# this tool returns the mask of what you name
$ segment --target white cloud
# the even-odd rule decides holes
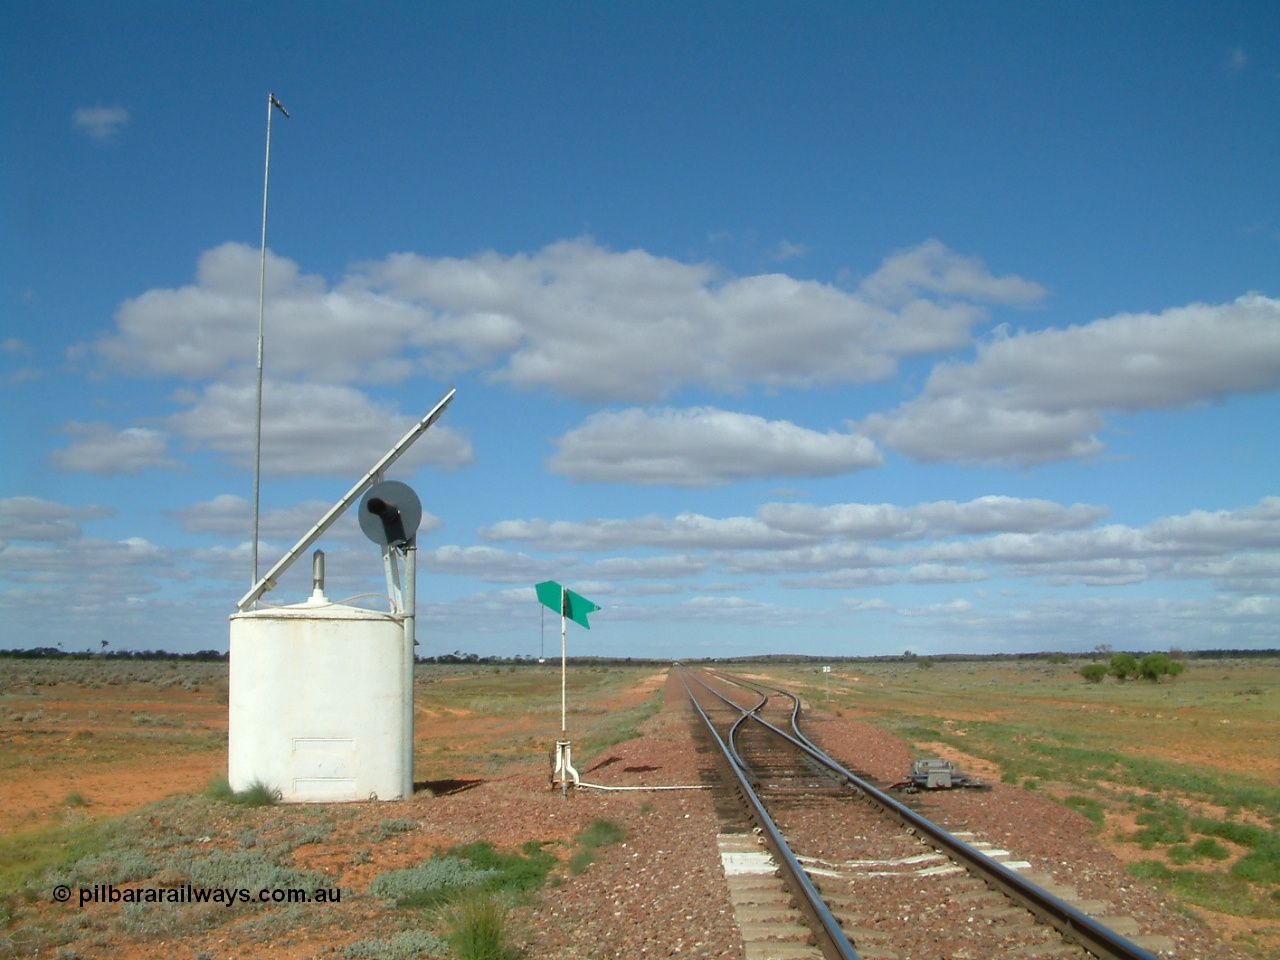
[[[892,610],[892,608],[886,601],[879,599],[843,598],[840,602],[844,608],[857,613],[864,612],[879,612]]]
[[[1091,525],[1106,515],[1106,508],[1083,504],[1067,507],[1051,501],[988,495],[965,503],[939,501],[906,508],[887,503],[875,504],[848,503],[825,506],[783,503],[764,504],[756,513],[759,518],[775,529],[818,536],[837,536],[856,540],[913,539],[959,533],[963,534],[1079,528]]]
[[[881,465],[883,460],[875,445],[864,437],[832,431],[821,433],[784,421],[769,421],[757,416],[706,407],[697,408],[608,411],[592,414],[582,425],[559,438],[557,453],[547,462],[552,471],[580,480],[697,487],[718,486],[740,478],[771,476],[828,476]]]
[[[31,350],[30,346],[24,340],[14,337],[9,337],[0,342],[0,351],[15,356],[29,354]]]
[[[1026,304],[1043,291],[1018,277],[994,277],[977,261],[957,256],[935,241],[891,256],[854,292],[777,273],[728,278],[707,264],[688,264],[636,250],[615,254],[585,239],[555,243],[533,254],[484,253],[465,259],[393,255],[380,262],[360,264],[333,286],[285,258],[268,253],[264,470],[274,474],[347,473],[366,465],[412,421],[357,389],[358,384],[394,384],[414,376],[480,368],[495,379],[588,399],[653,399],[691,384],[728,390],[858,381],[889,376],[901,357],[966,344],[987,303]],[[175,289],[153,289],[120,305],[112,332],[70,351],[73,361],[94,355],[104,367],[127,375],[180,378],[193,384],[174,398],[187,407],[164,421],[195,450],[211,450],[246,468],[251,462],[252,388],[257,322],[259,250],[229,242],[201,255],[194,283]],[[759,475],[819,476],[880,464],[880,454],[868,438],[840,432],[817,433],[792,424],[705,408],[692,411],[602,413],[563,437],[552,467],[573,476],[701,487]],[[113,434],[95,424],[55,459],[62,468],[105,472],[170,466],[159,430],[135,425]],[[474,459],[467,439],[438,426],[415,447],[414,461],[458,468]],[[604,444],[604,430],[621,422],[649,445],[642,455],[623,458]]]
[[[1280,547],[1280,497],[1267,497],[1254,505],[1233,510],[1201,511],[1157,519],[1142,528],[1122,524],[1092,525],[1105,516],[1105,508],[1084,504],[1067,506],[1044,500],[991,496],[964,502],[940,501],[903,508],[892,505],[839,504],[826,507],[791,504],[765,504],[755,517],[711,518],[696,514],[623,520],[557,521],[504,521],[479,531],[484,539],[520,541],[541,549],[598,551],[649,548],[709,551],[707,558],[677,554],[665,568],[658,557],[629,563],[650,565],[664,577],[689,578],[711,569],[730,575],[776,576],[788,588],[855,589],[899,584],[918,585],[973,582],[997,578],[1031,578],[1043,585],[1121,586],[1155,578],[1212,580],[1231,592],[1272,593],[1276,582],[1264,552]],[[629,561],[617,557],[579,570],[599,580],[625,570]]]
[[[574,589],[581,594],[593,597],[604,596],[651,596],[668,595],[683,592],[683,587],[679,584],[663,581],[620,582],[611,580],[580,580],[575,582]]]
[[[1268,390],[1280,385],[1280,301],[1250,294],[1224,306],[1196,304],[1155,314],[1124,314],[1084,325],[1012,335],[981,345],[973,363],[946,362],[934,368],[921,394],[890,413],[869,416],[861,426],[869,434],[921,461],[1027,464],[1097,454],[1103,447],[1095,433],[1105,424],[1105,414],[1185,406],[1234,394]]]
[[[951,617],[968,614],[973,608],[972,602],[964,599],[959,599],[946,602],[915,607],[902,606],[895,609],[899,615],[913,617]]]
[[[864,281],[861,290],[881,302],[893,304],[910,303],[924,292],[965,300],[1025,306],[1033,305],[1044,298],[1046,291],[1038,284],[1015,276],[993,277],[980,259],[958,255],[936,240],[930,240],[915,247],[899,251],[887,258],[879,269]]]
[[[1215,648],[1274,647],[1280,640],[1280,600],[1273,597],[1174,599],[1122,597],[1097,597],[1078,599],[1055,598],[1003,605],[988,605],[945,619],[946,632],[958,648],[974,642],[986,649],[1046,650],[1089,650],[1101,643],[1119,646],[1118,637],[1126,649]]]
[[[802,257],[808,253],[810,248],[806,244],[792,242],[784,239],[779,242],[774,248],[772,252],[772,257],[774,260],[781,261]]]
[[[121,106],[105,107],[100,105],[93,107],[82,107],[75,110],[72,117],[73,126],[93,139],[101,142],[113,139],[130,120],[130,112]]]
[[[640,558],[623,557],[606,559],[582,567],[575,571],[579,575],[608,580],[649,579],[668,579],[695,576],[707,570],[707,561],[681,555]]]
[[[772,551],[812,547],[830,538],[869,541],[1011,531],[1068,530],[1088,526],[1106,515],[1106,508],[1085,504],[1066,506],[1045,500],[990,496],[962,503],[941,500],[904,508],[889,504],[838,504],[827,506],[786,503],[763,504],[755,517],[712,518],[688,512],[669,519],[654,515],[633,519],[596,519],[584,521],[506,520],[480,529],[480,536],[489,541],[521,541],[548,550],[605,550],[644,547],[717,550]],[[861,549],[840,544],[838,550],[845,561],[854,555],[867,556]]]
[[[1245,52],[1241,47],[1236,47],[1229,50],[1226,63],[1227,69],[1233,72],[1242,72],[1249,63],[1249,58]]]
[[[14,583],[38,586],[57,585],[75,588],[67,592],[77,594],[80,600],[93,596],[143,594],[159,591],[159,579],[188,579],[190,574],[173,551],[140,538],[134,537],[119,541],[93,538],[80,538],[39,545],[9,543],[0,545],[0,577]]]
[[[260,251],[244,244],[226,243],[200,256],[195,284],[177,289],[156,289],[123,303],[116,313],[117,328],[91,348],[112,368],[129,373],[203,380],[226,376],[229,368],[256,366]],[[344,283],[329,291],[322,277],[303,275],[295,262],[268,252],[263,364],[271,377],[333,383],[363,382],[392,383],[402,381],[416,370],[412,359],[401,355],[416,333],[430,321],[426,312],[411,304],[376,294],[356,284]]]
[[[785,578],[778,580],[781,586],[799,589],[819,588],[826,589],[855,589],[900,584],[927,585],[976,582],[988,579],[989,574],[983,570],[965,566],[934,564],[921,564],[905,568],[847,569],[805,578]]]
[[[545,386],[584,400],[656,400],[690,383],[727,391],[749,384],[798,387],[882,378],[892,373],[900,356],[953,348],[968,341],[970,328],[985,315],[980,303],[1025,303],[1043,292],[1020,278],[995,278],[976,262],[957,257],[935,242],[889,258],[857,293],[780,274],[727,278],[707,264],[688,264],[636,250],[614,254],[585,239],[555,243],[532,255],[482,254],[466,260],[399,254],[363,267],[363,276],[352,281],[430,310],[432,321],[421,329],[416,341],[433,352],[434,361],[472,366],[500,363],[493,376],[526,387]]]
[[[110,509],[94,505],[77,507],[30,496],[0,498],[0,541],[11,540],[58,542],[71,540],[79,537],[81,533],[80,521],[105,518],[113,515]]]
[[[740,517],[717,519],[693,513],[682,513],[671,519],[653,515],[630,520],[602,519],[583,521],[507,520],[480,529],[479,533],[485,540],[526,542],[545,550],[577,550],[600,551],[641,546],[671,549],[748,549],[773,548],[808,542],[813,538],[773,530],[758,519]]]
[[[1245,553],[1223,559],[1185,562],[1174,564],[1167,573],[1170,578],[1211,580],[1220,590],[1247,595],[1280,595],[1280,554]]]
[[[394,407],[378,404],[363,392],[342,384],[264,382],[263,409],[262,469],[265,474],[286,475],[326,474],[343,476],[358,475],[369,467],[411,428],[418,418],[399,414]],[[213,383],[198,394],[183,390],[177,397],[191,407],[168,418],[168,424],[197,448],[213,450],[242,467],[253,467],[256,385]],[[446,469],[458,469],[475,461],[469,439],[440,423],[429,429],[397,464],[403,469],[429,464]]]
[[[68,472],[80,472],[104,475],[125,473],[136,474],[146,469],[175,470],[184,468],[182,463],[168,456],[168,438],[162,431],[140,427],[118,429],[109,423],[97,422],[88,423],[68,422],[60,431],[74,437],[67,447],[52,452],[49,459],[57,469]]]

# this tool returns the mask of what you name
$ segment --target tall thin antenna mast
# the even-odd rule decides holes
[[[288,113],[273,93],[269,93],[267,115],[266,149],[261,239],[260,283],[256,371],[257,376],[255,445],[253,499],[252,558],[251,586],[258,583],[259,547],[260,488],[262,433],[263,378],[265,282],[268,197],[271,144],[272,108],[278,109],[288,118]]]

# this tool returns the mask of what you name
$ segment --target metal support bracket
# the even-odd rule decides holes
[[[551,783],[552,789],[559,786],[563,795],[567,795],[569,788],[578,786],[580,782],[578,773],[572,765],[571,758],[571,740],[561,740],[556,742],[556,748],[551,777]]]

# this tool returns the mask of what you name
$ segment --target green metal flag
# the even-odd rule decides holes
[[[535,585],[536,594],[541,603],[587,629],[591,629],[586,615],[603,608],[572,591],[566,589],[556,581],[545,581]]]

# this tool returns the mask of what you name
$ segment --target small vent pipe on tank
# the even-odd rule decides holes
[[[324,588],[325,578],[325,556],[322,550],[318,549],[313,552],[313,592],[311,598],[312,602],[325,602]]]

